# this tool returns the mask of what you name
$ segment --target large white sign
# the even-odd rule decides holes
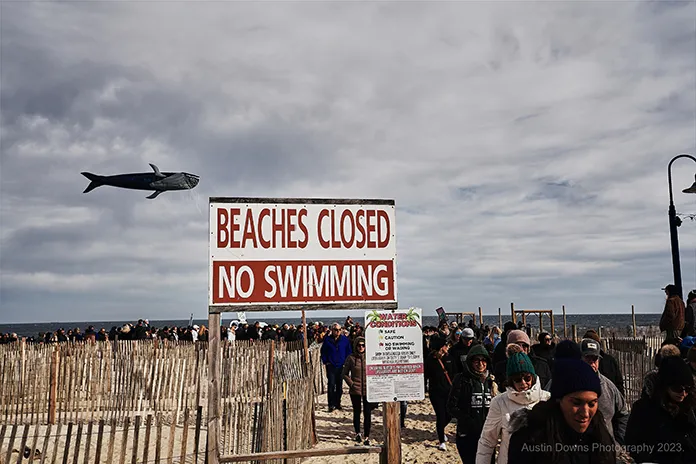
[[[289,305],[306,305],[347,308],[351,304],[358,304],[361,309],[396,307],[396,276],[395,209],[393,200],[252,199],[210,198],[210,230],[209,305],[211,311],[220,311],[219,307],[227,307],[231,310],[248,309],[285,309]]]
[[[408,310],[366,311],[365,318],[367,396],[368,402],[383,402],[421,400],[425,398],[423,371],[424,373],[422,335],[422,309],[412,308]]]

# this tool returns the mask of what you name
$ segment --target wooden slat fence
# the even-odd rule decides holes
[[[624,386],[625,398],[629,408],[640,398],[643,385],[643,380],[646,374],[654,368],[654,356],[659,350],[662,340],[658,337],[615,337],[604,339],[603,340],[607,352],[616,358],[620,366],[624,381]]]
[[[202,413],[200,408],[198,411],[186,411],[181,425],[171,427],[159,416],[148,415],[125,419],[124,424],[118,424],[116,419],[54,425],[14,424],[0,428],[0,449],[3,455],[0,459],[7,463],[45,463],[49,464],[62,463],[82,464],[95,463],[182,463],[205,463],[205,430],[202,439],[195,432],[196,416]]]
[[[56,345],[34,345],[16,344],[0,346],[0,435],[3,451],[11,448],[24,449],[19,441],[24,435],[35,437],[42,454],[51,456],[51,462],[108,462],[199,462],[190,455],[196,452],[203,458],[207,436],[207,343],[135,341],[90,343],[64,343]],[[301,343],[235,342],[223,344],[221,388],[222,420],[220,448],[222,455],[308,449],[316,443],[313,414],[316,397],[325,390],[326,382],[318,345],[311,346],[306,360]],[[295,464],[299,459],[279,459],[271,462]]]

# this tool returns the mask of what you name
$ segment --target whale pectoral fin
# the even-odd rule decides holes
[[[148,164],[152,167],[152,168],[156,176],[162,178],[167,177],[163,174],[162,174],[157,166],[151,163]]]
[[[162,190],[157,190],[150,195],[145,198],[149,199],[153,199],[155,198],[163,192]]]

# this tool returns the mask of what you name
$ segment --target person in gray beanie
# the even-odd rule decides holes
[[[599,464],[615,464],[617,453],[613,439],[598,408],[602,391],[599,378],[592,368],[580,359],[562,358],[555,361],[550,400],[536,404],[531,410],[522,409],[512,414],[510,421],[511,438],[508,453],[508,462],[518,464],[574,464],[578,463]]]

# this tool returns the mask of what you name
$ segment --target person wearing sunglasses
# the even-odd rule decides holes
[[[455,376],[447,403],[447,409],[450,414],[457,419],[456,440],[457,449],[461,459],[465,463],[473,463],[476,457],[478,443],[488,413],[492,398],[497,394],[497,386],[488,369],[490,362],[490,357],[486,348],[479,344],[471,348],[465,362],[465,371]],[[446,449],[443,442],[440,449]]]
[[[371,429],[371,413],[376,405],[367,401],[366,363],[365,356],[365,337],[356,337],[354,344],[354,351],[347,359],[344,365],[342,373],[343,378],[348,386],[353,410],[353,424],[355,432],[355,441],[359,444],[370,445],[370,441],[369,437]],[[364,435],[360,434],[360,426],[361,412],[364,417],[364,425],[363,429]]]
[[[554,366],[550,397],[547,401],[540,401],[530,409],[524,408],[514,412],[510,418],[509,427],[510,438],[507,453],[509,464],[615,464],[617,460],[617,448],[613,439],[606,426],[598,407],[602,392],[598,376],[591,367],[578,358],[557,358]]]
[[[696,419],[693,414],[696,401],[694,389],[694,379],[688,365],[678,356],[664,358],[660,363],[657,383],[650,397],[640,399],[634,403],[628,422],[626,433],[626,445],[636,463],[658,463],[683,464],[696,462]]]
[[[508,349],[507,378],[508,387],[505,392],[494,397],[491,402],[490,407],[478,444],[476,459],[476,464],[489,464],[496,448],[499,436],[502,431],[502,439],[497,464],[508,464],[508,448],[510,436],[509,427],[509,421],[512,414],[516,411],[523,408],[530,409],[538,403],[549,399],[550,393],[542,389],[531,360],[517,344],[509,344]]]
[[[522,349],[529,357],[535,369],[536,374],[540,379],[542,387],[548,384],[551,378],[551,371],[548,362],[544,359],[536,356],[530,350],[531,342],[529,337],[523,330],[512,330],[507,335],[505,355],[507,352],[507,346],[512,343],[519,345]],[[506,389],[506,368],[508,360],[506,358],[494,365],[492,371],[496,380],[500,386],[501,392]]]

